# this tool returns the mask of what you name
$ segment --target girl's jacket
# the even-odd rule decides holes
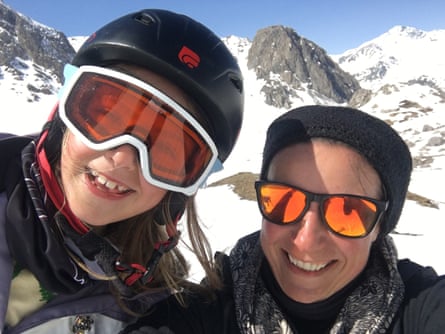
[[[134,320],[134,316],[130,316],[128,312],[124,312],[112,294],[109,281],[93,279],[72,260],[67,251],[67,244],[71,241],[61,237],[54,227],[54,223],[45,210],[43,195],[38,183],[39,176],[35,166],[35,146],[32,138],[0,134],[0,333],[7,334],[26,333],[118,333],[129,322]],[[126,305],[137,305],[137,310],[146,311],[154,303],[167,297],[168,293],[160,292],[128,297]],[[100,244],[90,242],[89,265],[94,267],[96,261],[99,262]]]
[[[351,333],[364,334],[390,333],[394,334],[445,333],[445,277],[439,277],[430,267],[423,267],[408,260],[397,260],[396,252],[391,238],[387,237],[371,254],[369,262],[358,282],[340,305],[340,310],[326,328],[315,330],[316,323],[309,325],[304,332],[297,331],[301,323],[284,311],[277,302],[276,296],[272,296],[260,273],[260,268],[264,258],[259,241],[259,231],[239,240],[230,255],[218,254],[217,259],[221,265],[225,287],[210,301],[199,295],[189,292],[183,296],[188,304],[187,308],[181,307],[172,297],[154,306],[154,311],[128,327],[123,333],[144,334],[202,334],[206,333],[233,334],[267,334],[319,333],[342,334]]]

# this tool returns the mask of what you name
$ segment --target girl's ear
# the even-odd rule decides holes
[[[182,193],[181,193],[176,192],[172,193],[171,198],[169,202],[169,211],[173,222],[177,223],[180,219],[185,211],[187,202],[189,198],[189,197]]]
[[[161,205],[156,209],[154,217],[156,222],[161,225],[165,225],[167,222],[165,219],[166,215],[169,215],[172,222],[176,224],[182,216],[185,211],[187,201],[189,197],[181,193],[175,192],[169,192],[164,200],[163,200]]]

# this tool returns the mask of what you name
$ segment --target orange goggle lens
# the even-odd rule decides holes
[[[96,148],[108,148],[105,143],[131,144],[140,150],[141,166],[144,175],[149,182],[156,180],[161,185],[174,185],[174,191],[193,186],[211,166],[216,158],[217,153],[213,143],[208,135],[189,114],[173,101],[165,96],[161,98],[152,91],[164,95],[149,85],[150,91],[134,83],[102,73],[84,72],[79,75],[66,96],[61,102],[62,118],[69,128],[73,128]],[[108,74],[115,71],[101,69]]]
[[[264,218],[269,221],[276,224],[283,225],[298,222],[308,210],[311,202],[315,201],[319,203],[321,217],[323,222],[327,225],[330,230],[339,235],[353,238],[366,236],[374,227],[383,212],[386,210],[387,202],[381,201],[366,197],[354,195],[338,194],[315,194],[299,188],[280,183],[261,181],[255,183],[257,198],[260,210]]]

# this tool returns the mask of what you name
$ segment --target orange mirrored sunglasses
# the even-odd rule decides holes
[[[334,233],[341,236],[351,238],[359,238],[367,236],[373,229],[388,207],[388,202],[362,196],[346,194],[317,194],[283,183],[264,181],[257,181],[255,185],[258,203],[261,214],[269,222],[280,225],[285,225],[299,222],[309,209],[310,203],[314,201],[319,203],[320,215],[324,224]]]

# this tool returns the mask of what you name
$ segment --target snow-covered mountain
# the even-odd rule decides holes
[[[340,55],[332,55],[326,59],[335,61],[342,70],[352,75],[363,88],[356,91],[348,103],[387,121],[399,132],[409,145],[415,161],[415,168],[410,189],[411,194],[395,237],[399,243],[401,255],[419,259],[422,252],[416,254],[410,246],[409,236],[416,235],[421,245],[441,245],[441,231],[445,233],[445,196],[443,190],[445,175],[445,51],[445,30],[427,32],[408,27],[396,26],[384,34]],[[56,73],[43,66],[31,52],[25,52],[6,61],[0,57],[0,95],[4,101],[0,113],[0,132],[12,132],[20,134],[39,131],[56,100],[60,80]],[[252,41],[232,35],[222,38],[240,64],[245,80],[245,115],[240,137],[230,158],[226,161],[224,170],[209,177],[209,184],[241,172],[258,173],[261,161],[261,153],[267,127],[273,119],[287,110],[266,103],[265,86],[270,85],[270,80],[258,79],[256,68],[248,68],[248,59]],[[238,237],[260,227],[260,219],[256,204],[252,201],[240,200],[230,186],[208,187],[200,191],[197,198],[202,210],[200,216],[207,223],[214,250],[229,248]],[[55,34],[53,30],[25,17],[20,23],[15,19],[11,21],[10,12],[5,16],[4,4],[0,2],[0,42],[5,45],[4,37],[8,36],[10,45],[17,43],[20,24],[26,24],[28,28],[37,25],[43,35],[48,28],[49,34]],[[307,104],[334,104],[333,100],[325,97],[313,88],[310,82],[302,82],[291,98],[289,108]],[[79,36],[68,38],[73,50],[77,49],[86,37]],[[281,80],[285,93],[288,85],[278,73],[270,73],[269,79],[273,79],[275,83]],[[46,37],[38,39],[36,45],[42,46],[41,53],[49,53]],[[431,263],[441,272],[445,274],[445,265],[441,259]],[[228,236],[228,223],[234,229]]]
[[[396,128],[409,144],[416,159],[416,166],[420,168],[432,168],[438,165],[443,166],[445,150],[445,48],[438,47],[445,44],[445,30],[426,32],[412,28],[397,26],[381,36],[341,55],[331,56],[346,71],[352,74],[357,79],[364,90],[358,91],[356,95],[365,95],[364,98],[353,97],[350,102],[357,101],[358,107],[385,120]],[[247,70],[246,61],[250,43],[247,39],[232,36],[223,39],[241,64],[246,80],[246,88],[248,92],[246,113],[250,112],[249,104],[252,97],[257,102],[259,89],[265,81],[258,81],[252,70]],[[310,95],[300,94],[300,100],[293,100],[293,107],[300,105],[314,103],[314,98]],[[380,76],[363,75],[370,72],[375,73],[387,73]],[[435,160],[441,160],[436,165]]]
[[[445,153],[445,47],[445,30],[436,30],[428,32],[410,27],[396,26],[387,32],[376,38],[344,53],[333,57],[344,70],[354,75],[359,81],[361,86],[369,90],[366,98],[362,100],[361,109],[375,114],[391,123],[402,135],[408,142],[415,157],[416,166],[420,168],[424,167],[428,168],[444,164],[437,161],[443,161]]]
[[[48,108],[53,105],[59,88],[64,64],[72,58],[75,52],[63,33],[39,23],[34,20],[15,11],[0,1],[0,95],[4,105],[0,111],[3,121],[0,126],[0,131],[6,132],[27,133],[38,130],[48,115]]]
[[[347,51],[340,55],[332,56],[341,66],[345,70],[354,75],[359,81],[363,88],[375,89],[387,84],[392,84],[400,82],[426,82],[443,90],[445,89],[445,48],[443,47],[445,39],[445,30],[436,30],[428,32],[411,27],[401,26],[395,26],[387,32],[370,41],[364,43],[356,48]]]

